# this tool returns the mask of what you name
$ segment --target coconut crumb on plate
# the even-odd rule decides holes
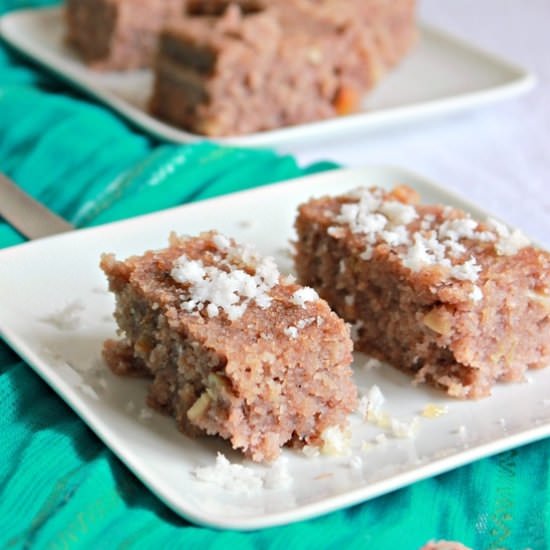
[[[286,489],[292,485],[293,479],[288,470],[288,459],[281,457],[270,466],[264,468],[264,472],[239,464],[231,463],[223,453],[218,452],[215,466],[203,466],[194,468],[191,473],[199,481],[216,485],[232,492],[250,494],[258,492],[263,488],[273,490]]]
[[[41,322],[48,324],[61,331],[73,331],[81,327],[82,321],[81,313],[85,310],[85,306],[81,300],[74,300],[61,309],[50,314],[40,319]]]
[[[422,410],[421,415],[425,418],[431,419],[440,417],[448,414],[448,405],[440,405],[432,403],[428,403]]]

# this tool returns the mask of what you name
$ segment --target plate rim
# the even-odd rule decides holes
[[[322,516],[340,509],[350,507],[415,483],[501,452],[543,439],[550,435],[550,423],[543,423],[502,438],[461,450],[455,454],[433,460],[412,470],[397,473],[388,478],[372,482],[364,486],[311,503],[300,505],[298,514],[295,509],[261,514],[249,517],[231,518],[224,517],[218,512],[211,514],[195,513],[191,505],[187,507],[160,490],[142,472],[140,467],[124,453],[124,444],[117,444],[117,436],[103,426],[101,420],[94,421],[95,413],[84,404],[79,406],[77,399],[58,385],[53,374],[41,366],[47,362],[40,358],[9,325],[7,326],[0,315],[0,334],[6,342],[57,394],[144,485],[173,511],[196,524],[218,529],[229,529],[246,531],[283,525]],[[0,256],[26,254],[29,247],[41,247],[47,241],[86,238],[84,233],[99,234],[110,231],[114,226],[140,224],[149,218],[195,208],[205,208],[205,203],[224,202],[227,198],[245,194],[249,195],[262,194],[276,188],[289,187],[306,180],[333,179],[338,180],[348,174],[387,172],[395,179],[408,178],[422,182],[426,187],[445,194],[467,208],[471,205],[474,213],[491,214],[442,185],[412,171],[392,165],[370,165],[357,168],[343,168],[297,178],[182,205],[157,212],[45,238],[0,250]]]
[[[454,113],[513,97],[530,91],[537,83],[536,75],[524,67],[434,25],[422,22],[418,23],[419,32],[429,34],[508,72],[510,80],[505,83],[491,86],[475,91],[456,94],[447,97],[369,112],[365,112],[240,136],[230,136],[218,138],[210,138],[179,129],[154,117],[101,86],[82,78],[70,66],[66,69],[59,65],[65,65],[69,60],[50,51],[37,49],[23,34],[15,32],[20,19],[39,17],[45,14],[61,17],[63,7],[56,6],[11,11],[0,18],[0,36],[9,45],[20,53],[67,82],[87,95],[99,101],[117,113],[134,126],[158,139],[181,144],[205,141],[226,145],[248,147],[279,147],[296,144],[304,139],[302,134],[319,135],[325,132],[330,136],[352,134],[363,131],[370,131],[405,123],[424,118],[430,118],[442,113]],[[79,64],[77,71],[88,71],[84,64]]]

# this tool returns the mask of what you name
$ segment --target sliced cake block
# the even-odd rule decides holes
[[[357,394],[350,369],[352,345],[348,327],[311,288],[305,288],[280,275],[272,259],[260,257],[255,251],[215,232],[208,232],[195,237],[172,237],[168,248],[118,261],[111,255],[104,255],[100,264],[116,297],[115,317],[123,338],[105,342],[104,356],[111,369],[117,374],[145,374],[153,378],[147,402],[153,407],[174,416],[180,429],[190,435],[205,434],[220,435],[255,461],[270,461],[276,458],[284,444],[322,446],[324,432],[331,427],[346,431],[347,415],[357,406]]]
[[[359,108],[364,93],[371,88],[385,71],[403,57],[414,41],[416,34],[414,2],[410,0],[335,0],[315,2],[309,0],[203,1],[189,1],[184,17],[169,24],[161,34],[158,57],[155,64],[155,83],[150,107],[154,115],[184,129],[208,136],[222,136],[244,134],[304,123],[351,113]]]
[[[340,196],[313,199],[300,207],[297,219],[296,266],[300,282],[316,289],[338,314],[352,324],[355,348],[414,375],[416,382],[426,381],[459,398],[477,398],[489,395],[496,381],[523,381],[527,369],[547,366],[550,362],[550,254],[531,245],[519,231],[512,231],[494,219],[479,223],[462,211],[448,206],[418,204],[418,195],[408,187],[399,187],[390,192],[377,188],[362,188]]]
[[[151,66],[157,49],[158,36],[161,29],[168,21],[183,14],[185,0],[67,0],[65,10],[67,37],[68,43],[73,46],[87,64],[94,68],[104,70],[127,70]]]

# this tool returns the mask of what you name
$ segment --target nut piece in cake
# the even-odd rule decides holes
[[[357,394],[350,369],[352,345],[348,327],[311,288],[302,287],[281,276],[272,259],[260,257],[255,251],[213,231],[196,237],[172,237],[168,248],[118,261],[111,255],[104,255],[100,264],[116,297],[115,315],[122,337],[119,341],[106,341],[103,355],[113,371],[120,374],[145,373],[153,378],[148,399],[150,406],[174,416],[180,429],[190,435],[215,434],[229,440],[235,449],[240,449],[255,461],[270,461],[277,458],[283,445],[323,445],[322,434],[330,426],[346,430],[348,414],[357,406]]]
[[[297,237],[295,262],[300,282],[316,289],[338,314],[352,324],[356,348],[413,375],[417,382],[427,382],[461,398],[487,397],[496,381],[522,381],[527,369],[547,366],[550,362],[550,254],[531,245],[523,235],[492,219],[479,223],[462,211],[448,206],[418,204],[418,196],[411,188],[399,187],[390,192],[377,188],[362,188],[340,196],[314,199],[300,206],[296,223]]]

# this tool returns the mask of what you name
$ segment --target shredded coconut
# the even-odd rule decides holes
[[[298,335],[298,331],[297,327],[293,326],[289,326],[288,328],[287,326],[284,330],[285,335],[292,339],[296,339]]]
[[[305,445],[302,449],[303,454],[305,455],[309,458],[313,458],[319,456],[320,452],[318,447],[311,445]]]
[[[142,420],[148,420],[152,418],[154,416],[153,415],[150,409],[146,408],[142,408],[139,413],[139,419]]]
[[[217,485],[227,490],[238,493],[245,493],[249,494],[259,491],[263,485],[263,481],[262,476],[253,469],[237,464],[231,463],[223,454],[218,452],[215,466],[196,467],[191,473],[200,481]]]
[[[369,400],[367,396],[362,396],[359,400],[358,404],[357,411],[362,418],[365,419],[367,415],[368,409]]]
[[[296,282],[296,278],[294,275],[290,274],[288,274],[281,279],[281,284],[285,285],[286,286],[290,285]]]
[[[363,368],[368,370],[380,368],[383,364],[383,362],[375,358],[371,357],[368,357],[363,365]]]
[[[341,455],[350,454],[350,434],[341,430],[339,426],[333,426],[324,430],[321,436],[323,443],[322,449],[323,454],[340,456]]]
[[[351,339],[355,342],[359,339],[360,334],[359,334],[361,329],[364,325],[363,321],[359,320],[357,322],[349,325],[350,327],[350,335]]]
[[[320,298],[317,293],[313,288],[309,287],[304,287],[294,292],[291,298],[292,303],[305,309],[305,304],[308,302],[312,302],[316,301]]]
[[[290,487],[293,483],[293,479],[288,470],[288,459],[285,457],[281,457],[273,463],[264,476],[264,486],[268,489],[284,489]]]
[[[482,230],[478,222],[468,215],[443,221],[438,228],[435,223],[436,217],[432,214],[424,214],[418,222],[416,231],[410,230],[409,225],[420,217],[414,206],[405,204],[389,199],[385,199],[382,189],[373,189],[359,188],[349,193],[348,197],[357,201],[343,204],[334,219],[338,225],[331,226],[327,232],[334,237],[344,236],[345,232],[342,226],[348,226],[352,233],[363,235],[365,248],[359,255],[362,260],[370,260],[373,256],[375,246],[384,243],[394,248],[403,265],[412,271],[417,272],[429,266],[440,266],[446,269],[448,276],[457,280],[474,282],[478,280],[481,267],[474,256],[466,258],[467,248],[462,241],[467,240],[480,243],[493,243],[498,254],[505,255],[515,254],[520,249],[529,244],[528,239],[517,230],[512,231],[496,220],[487,221],[490,230]],[[471,300],[475,302],[482,299],[481,290],[475,287],[470,295]],[[454,210],[450,207],[443,210],[444,216],[451,216]]]
[[[471,292],[470,291],[469,298],[474,302],[478,302],[482,300],[483,298],[483,293],[480,287],[476,285],[474,285]]]
[[[455,279],[475,282],[478,278],[479,274],[481,270],[481,266],[477,264],[476,258],[472,257],[462,264],[454,265],[451,270],[451,274]]]
[[[61,331],[72,331],[77,329],[81,326],[82,320],[80,314],[86,309],[80,300],[76,300],[66,305],[65,307],[45,317],[40,319],[43,322],[51,325]]]
[[[361,444],[361,452],[366,453],[372,450],[373,446],[372,443],[369,442],[365,440],[363,440]]]
[[[373,385],[370,389],[367,395],[367,401],[366,414],[363,416],[369,421],[375,421],[380,419],[382,414],[382,406],[385,401],[385,397],[380,389],[377,385]]]
[[[390,419],[390,429],[392,435],[398,438],[414,438],[418,431],[419,423],[417,417],[413,417],[413,419],[409,421],[398,420],[394,418]]]
[[[267,309],[271,304],[270,290],[278,283],[280,275],[272,257],[260,258],[252,247],[234,245],[230,239],[220,234],[216,234],[211,238],[219,252],[213,255],[216,265],[205,266],[202,261],[190,259],[183,254],[174,263],[171,273],[172,278],[177,282],[187,286],[187,292],[182,297],[181,307],[188,312],[198,312],[204,309],[209,317],[217,317],[222,309],[232,321],[242,316],[249,304],[253,301],[261,308]],[[234,263],[245,264],[254,269],[254,275],[242,269],[235,267]]]
[[[519,230],[510,231],[508,227],[493,218],[490,218],[486,221],[490,228],[494,230],[498,236],[498,240],[496,243],[495,248],[498,254],[503,255],[514,255],[521,249],[529,245],[530,243],[529,239]]]
[[[237,493],[244,493],[249,494],[257,492],[264,487],[267,489],[285,489],[292,485],[293,479],[288,470],[288,459],[281,457],[276,461],[263,473],[242,465],[231,463],[222,453],[218,452],[215,466],[196,467],[191,473],[200,481],[217,485],[227,490]]]
[[[308,318],[300,320],[295,324],[298,329],[302,329],[311,325],[316,322],[318,318],[316,318],[310,317],[312,318]]]

